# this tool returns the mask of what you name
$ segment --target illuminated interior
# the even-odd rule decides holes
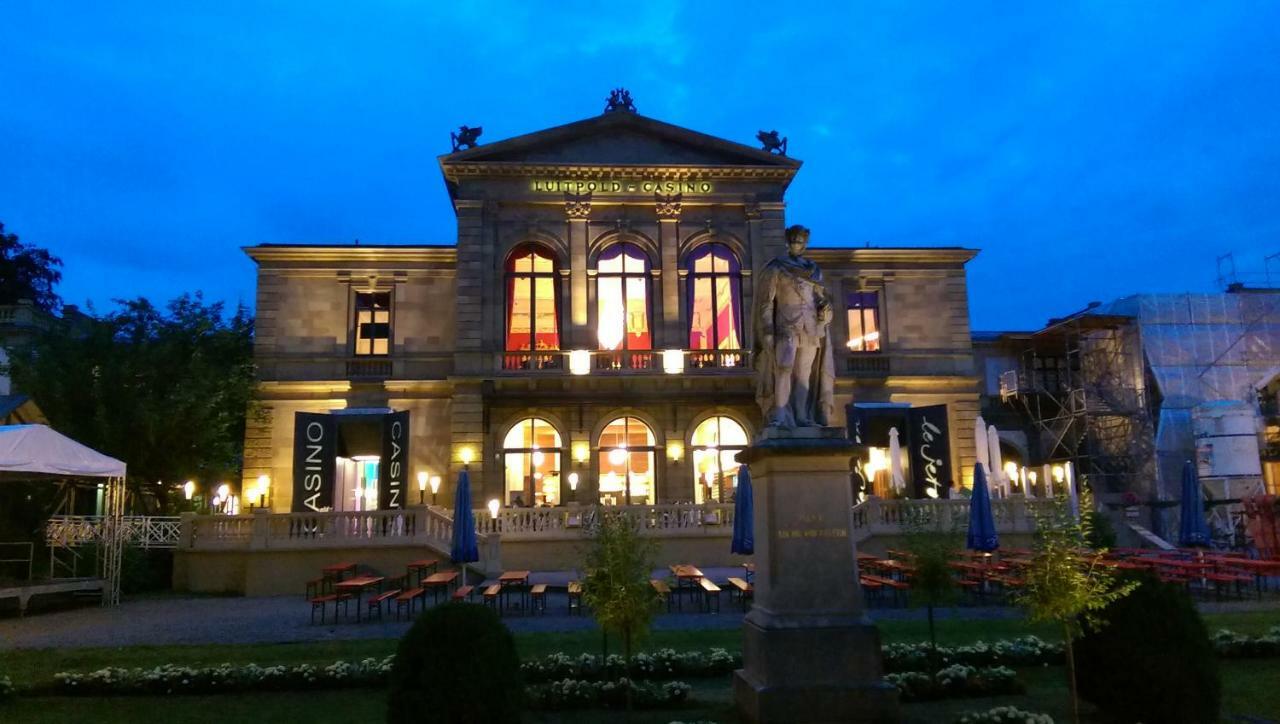
[[[655,503],[655,467],[656,457],[655,438],[649,427],[639,419],[632,417],[613,419],[600,434],[598,451],[599,473],[598,486],[600,503],[607,505],[638,505]]]
[[[503,440],[505,505],[510,507],[521,506],[552,506],[561,504],[561,437],[554,427],[544,419],[530,418],[521,421],[512,427]]]
[[[738,453],[745,449],[749,443],[746,431],[740,424],[728,417],[719,416],[707,419],[698,425],[693,432],[690,445],[694,476],[694,503],[721,502],[729,500],[737,486],[737,476],[740,466],[737,460]]]
[[[742,348],[739,311],[740,283],[740,268],[736,256],[723,244],[711,243],[700,248],[689,258],[690,280],[690,299],[689,312],[690,326],[689,349],[703,349],[736,350]]]
[[[355,355],[389,355],[391,316],[391,292],[357,292],[355,296]]]
[[[652,350],[648,288],[648,258],[635,244],[620,243],[608,248],[598,259],[596,283],[597,299],[597,336],[600,350]]]
[[[508,262],[507,273],[507,322],[506,351],[558,350],[560,346],[557,301],[555,290],[555,261],[546,251],[536,247],[525,247],[513,253]]]
[[[880,329],[878,317],[878,292],[851,292],[847,296],[847,308],[849,335],[847,346],[850,351],[859,352],[872,352],[881,350]]]

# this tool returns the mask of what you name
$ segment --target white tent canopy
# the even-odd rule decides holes
[[[123,478],[127,472],[125,463],[100,453],[69,438],[43,425],[12,425],[0,427],[0,473],[22,474],[27,473],[67,477],[86,477]]]
[[[106,582],[103,595],[103,606],[113,606],[119,603],[123,542],[124,482],[126,475],[126,464],[83,445],[43,425],[0,425],[0,478],[27,479],[34,477],[72,478],[77,477],[106,478],[105,515],[103,519],[103,549],[99,559],[102,577]]]

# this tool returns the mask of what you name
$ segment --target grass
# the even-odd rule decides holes
[[[130,722],[152,720],[170,723],[252,720],[262,722],[347,722],[383,718],[383,696],[380,690],[353,690],[326,692],[267,693],[218,696],[81,698],[67,697],[22,697],[0,711],[0,720],[30,722]],[[162,664],[213,665],[225,662],[271,664],[326,663],[387,655],[395,651],[395,640],[356,640],[277,644],[244,644],[10,651],[4,654],[3,669],[20,688],[49,683],[56,671],[97,669],[105,666],[148,667]],[[906,722],[949,722],[963,713],[1006,704],[1051,714],[1057,721],[1070,721],[1069,707],[1063,667],[1021,669],[1020,676],[1029,689],[1026,695],[905,705]],[[1280,659],[1220,662],[1223,685],[1223,716],[1273,716],[1280,711]],[[721,679],[693,680],[693,702],[685,709],[636,713],[630,720],[638,724],[699,720],[736,723],[729,681]],[[1032,634],[1053,640],[1055,629],[1015,619],[983,620],[942,619],[938,623],[939,643],[952,645]],[[520,655],[526,659],[560,651],[570,653],[599,652],[602,639],[597,631],[529,633],[515,635]],[[655,631],[642,648],[649,649],[668,647],[677,649],[740,648],[742,636],[738,630]],[[1210,631],[1223,627],[1255,636],[1280,623],[1280,611],[1211,614],[1204,617]],[[927,626],[921,621],[882,621],[879,626],[884,643],[926,640]],[[601,711],[530,714],[528,722],[599,722]]]

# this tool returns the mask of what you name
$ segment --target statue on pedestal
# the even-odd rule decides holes
[[[756,291],[752,315],[755,328],[755,355],[757,375],[756,399],[760,405],[768,427],[784,430],[830,426],[834,411],[833,389],[835,374],[829,326],[834,315],[832,299],[823,282],[821,270],[816,263],[803,257],[811,233],[807,228],[795,224],[785,231],[789,254],[771,260],[762,271]]]

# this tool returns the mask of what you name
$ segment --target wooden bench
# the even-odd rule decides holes
[[[731,588],[731,598],[735,593],[741,603],[742,609],[746,611],[748,599],[753,598],[753,585],[745,580],[735,577],[729,577],[728,582]]]
[[[530,613],[545,613],[546,609],[546,602],[547,584],[535,584],[530,590]]]
[[[650,584],[660,600],[664,602],[668,611],[671,612],[672,608],[672,599],[670,586],[664,581],[657,579],[651,579]]]
[[[582,613],[582,585],[580,581],[572,581],[568,584],[567,593],[567,597],[568,601],[567,606],[568,614],[571,616],[576,608],[580,616]]]
[[[384,603],[394,598],[401,592],[401,588],[392,588],[371,596],[367,602],[367,612],[372,618],[372,613],[376,608],[380,620],[383,616]]]
[[[468,600],[474,590],[474,586],[470,585],[459,586],[452,594],[450,599],[453,601],[464,601]]]
[[[719,594],[722,589],[706,577],[704,577],[699,580],[699,585],[703,593],[704,607],[707,612],[711,613],[711,603],[714,599],[715,605],[715,613],[720,613],[720,599]]]
[[[309,600],[331,591],[331,580],[325,577],[321,577],[306,581],[306,596]]]
[[[500,616],[503,613],[499,604],[502,588],[500,584],[494,584],[485,588],[482,593],[482,599],[485,604],[492,606],[498,611]]]
[[[320,612],[320,623],[323,624],[325,619],[325,609],[331,601],[334,605],[334,620],[336,623],[338,616],[337,608],[339,603],[343,604],[344,612],[349,615],[349,604],[350,596],[346,594],[331,593],[314,597],[309,600],[311,607],[311,623],[315,624],[315,614],[318,609]]]
[[[414,603],[416,601],[421,601],[422,607],[425,608],[425,597],[426,589],[421,587],[417,587],[400,592],[395,598],[396,606],[396,618],[400,621],[401,612],[402,608],[407,607],[409,615],[412,616]]]

